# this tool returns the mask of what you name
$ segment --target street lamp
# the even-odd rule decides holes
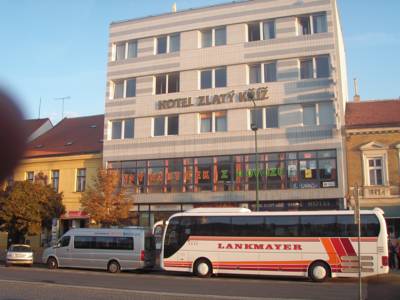
[[[256,109],[257,107],[254,98],[254,92],[252,91],[248,91],[247,96],[247,98],[251,100],[254,106],[254,116],[251,124],[251,128],[254,132],[255,144],[255,154],[256,174],[256,211],[259,211],[259,165],[258,152],[257,133],[258,127],[255,119]]]

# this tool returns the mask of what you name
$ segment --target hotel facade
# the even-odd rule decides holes
[[[238,206],[256,209],[256,178],[259,177],[259,201],[261,210],[286,210],[341,209],[345,207],[346,187],[343,132],[345,103],[347,99],[346,63],[338,10],[334,0],[267,0],[236,2],[112,23],[110,27],[103,157],[103,163],[107,168],[120,170],[123,184],[127,187],[139,216],[139,223],[145,225],[167,217],[175,212],[201,206]],[[258,167],[256,167],[255,126],[257,135]]]

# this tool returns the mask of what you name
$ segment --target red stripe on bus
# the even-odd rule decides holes
[[[345,250],[346,250],[347,256],[355,256],[357,255],[349,239],[350,238],[341,238],[340,240]]]
[[[339,257],[344,256],[346,256],[346,252],[339,238],[332,238],[331,240],[334,247],[339,256]]]

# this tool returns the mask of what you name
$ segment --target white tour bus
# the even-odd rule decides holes
[[[253,212],[244,208],[198,208],[172,215],[167,222],[163,238],[161,258],[161,266],[164,270],[191,272],[201,278],[220,273],[297,276],[308,277],[315,281],[322,281],[328,277],[358,277],[357,227],[354,223],[354,211],[262,212]],[[362,276],[367,276],[388,273],[388,258],[387,231],[382,209],[361,211],[361,254]]]
[[[63,235],[55,246],[47,248],[44,252],[42,258],[43,263],[46,263],[50,269],[61,267],[104,269],[112,273],[118,272],[121,270],[128,270],[154,267],[155,261],[155,250],[154,239],[151,233],[142,227],[129,227],[121,229],[72,229]]]

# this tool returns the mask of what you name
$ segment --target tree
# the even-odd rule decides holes
[[[93,186],[88,186],[81,199],[81,204],[84,212],[88,214],[92,220],[104,227],[129,223],[129,219],[130,211],[133,205],[133,201],[128,198],[125,188],[121,184],[121,177],[118,171],[101,169],[98,172],[94,180]]]
[[[65,211],[62,201],[62,194],[55,192],[53,188],[45,183],[40,178],[33,183],[26,181],[16,181],[3,192],[0,196],[0,229],[8,231],[10,239],[14,242],[23,242],[26,234],[40,234],[43,228],[51,229],[51,220],[54,218],[59,218]]]

